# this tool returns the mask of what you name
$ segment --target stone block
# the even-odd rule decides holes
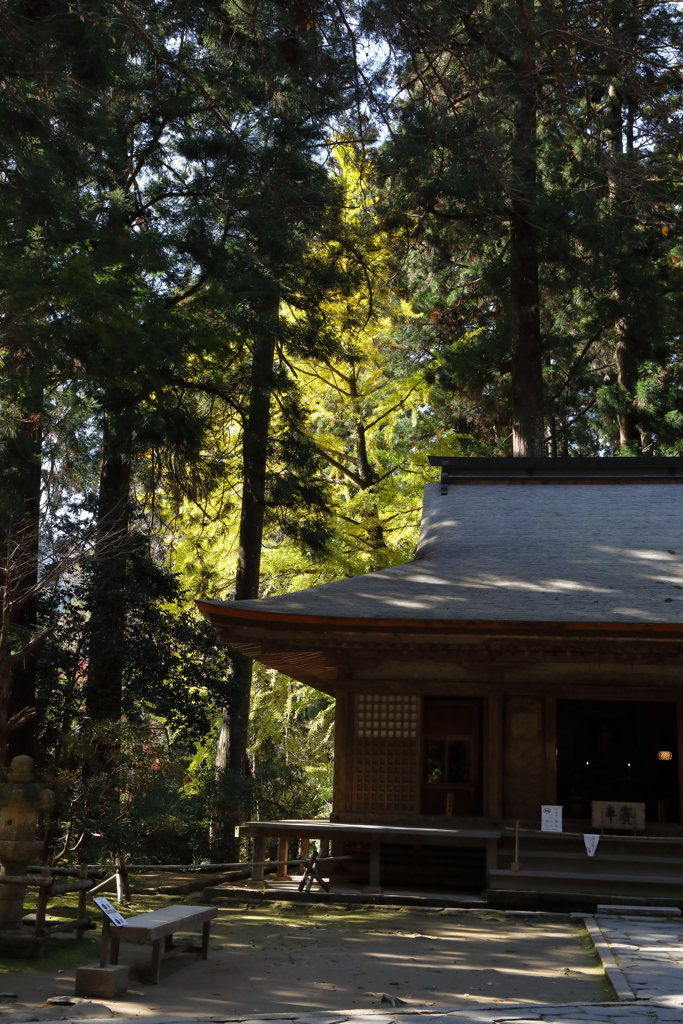
[[[539,895],[539,908],[564,913],[572,911],[582,911],[587,914],[591,914],[596,904],[595,896],[590,894],[541,891]]]
[[[680,908],[675,906],[653,906],[643,905],[637,906],[629,904],[598,904],[597,911],[597,915],[614,916],[641,917],[648,918],[673,918],[682,916]]]
[[[121,965],[103,967],[96,966],[78,968],[76,974],[75,996],[84,997],[97,997],[107,999],[112,999],[118,994],[126,991],[128,983],[129,967]]]
[[[512,909],[537,910],[539,905],[540,897],[539,891],[517,890],[498,890],[490,889],[486,891],[485,896],[490,906],[499,909]]]

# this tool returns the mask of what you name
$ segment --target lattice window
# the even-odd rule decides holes
[[[356,778],[355,809],[360,811],[413,812],[418,810],[417,736],[418,722],[418,697],[359,695],[356,707]]]
[[[357,698],[357,737],[362,738],[391,738],[416,739],[417,733],[418,698],[413,696],[361,695]]]

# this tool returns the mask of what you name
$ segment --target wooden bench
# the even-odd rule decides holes
[[[162,954],[161,943],[164,939],[164,954],[173,950],[173,936],[176,931],[202,924],[202,943],[199,952],[202,958],[206,960],[208,955],[211,922],[218,914],[217,907],[194,907],[173,905],[127,919],[124,927],[114,927],[106,917],[103,924],[101,966],[107,966],[110,954],[112,965],[118,965],[120,940],[148,940],[152,942],[151,982],[159,983]]]

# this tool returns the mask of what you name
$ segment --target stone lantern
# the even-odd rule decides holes
[[[54,804],[54,794],[34,781],[32,759],[24,754],[12,759],[7,782],[0,785],[0,874],[10,876],[25,876],[28,865],[43,854],[43,843],[35,839],[38,813]],[[4,945],[15,934],[18,940],[22,932],[23,905],[26,888],[21,885],[0,883],[0,942]]]

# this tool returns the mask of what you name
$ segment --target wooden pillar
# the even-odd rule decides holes
[[[545,803],[555,805],[557,804],[557,707],[555,696],[546,695],[545,701]]]
[[[37,957],[41,955],[44,941],[46,936],[46,926],[47,906],[49,897],[47,893],[51,893],[51,886],[41,886],[38,891],[35,925],[34,938],[34,956]],[[40,875],[45,874],[45,870],[50,871],[50,868],[42,870]]]
[[[201,959],[208,960],[209,945],[210,939],[211,920],[203,922],[202,929]]]
[[[151,982],[154,984],[158,984],[160,980],[161,956],[161,938],[153,940],[152,945],[152,955],[151,978]]]
[[[422,775],[423,767],[422,763],[423,753],[424,719],[424,705],[425,699],[423,695],[417,695],[417,717],[416,740],[414,747],[413,768],[415,784],[414,789],[414,799],[413,806],[409,809],[415,814],[421,814],[422,790]]]
[[[678,770],[679,792],[679,823],[683,825],[683,698],[679,698],[677,702],[677,740]]]
[[[368,892],[381,891],[381,846],[379,837],[370,840],[369,874],[368,887]]]
[[[106,967],[109,963],[109,952],[111,932],[111,927],[109,919],[107,915],[103,915],[101,939],[100,964],[101,967]]]
[[[263,862],[265,859],[266,837],[260,833],[253,836],[253,860],[256,862]],[[252,881],[264,882],[264,867],[262,863],[261,866],[254,865],[252,868]]]
[[[329,857],[329,845],[330,841],[329,838],[321,838],[320,843],[320,857]]]
[[[288,837],[279,836],[278,841],[278,861],[287,861],[289,854],[289,841]],[[281,879],[288,879],[287,863],[282,863],[277,866],[276,878]]]
[[[490,872],[498,867],[498,839],[488,839],[486,842],[486,887],[491,889]]]
[[[80,889],[78,896],[78,901],[77,920],[83,921],[87,914],[87,889]],[[79,880],[84,881],[88,878],[88,868],[87,863],[79,863]],[[82,925],[77,928],[76,933],[77,940],[82,940],[86,930],[86,926]]]
[[[353,722],[354,724],[355,694],[337,688],[336,697],[335,722],[334,780],[333,785],[333,813],[345,812],[353,809],[355,747]]]
[[[310,858],[310,838],[302,838],[300,841],[300,857],[306,859]],[[306,865],[302,864],[297,867],[301,870],[302,874],[305,872],[305,866]]]
[[[485,737],[485,751],[487,774],[487,784],[486,789],[487,799],[484,811],[485,815],[492,818],[501,818],[503,814],[503,706],[502,697],[498,695],[490,695],[487,701],[487,709]]]

